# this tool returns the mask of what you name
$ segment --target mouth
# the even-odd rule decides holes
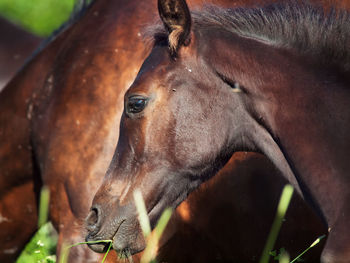
[[[99,242],[97,243],[88,243],[89,248],[98,253],[106,253],[110,245],[110,242],[107,242],[109,240],[99,237],[94,236],[96,235],[88,234],[86,238],[86,242]],[[113,249],[119,253],[122,252],[115,247],[116,241],[116,236],[121,226],[125,220],[126,219],[122,220],[118,224],[117,228],[112,236],[111,241],[113,244]],[[106,240],[106,242],[104,242],[101,240]]]
[[[118,218],[113,219],[115,220],[106,220],[100,224],[96,232],[90,230],[86,238],[87,241],[96,241],[100,240],[101,243],[88,244],[89,248],[98,253],[105,253],[108,249],[111,243],[107,241],[111,240],[112,244],[112,249],[116,251],[118,255],[124,257],[122,258],[127,258],[132,255],[136,254],[144,250],[145,246],[145,239],[143,235],[136,211],[132,210],[121,211]],[[147,210],[147,215],[152,223],[151,218],[154,218],[160,208],[160,203],[157,202],[148,212]],[[122,214],[124,216],[119,216]],[[107,216],[110,218],[112,216]],[[103,242],[103,240],[107,242]]]
[[[89,243],[87,244],[91,250],[92,249],[95,252],[99,253],[103,253],[107,252],[109,245],[109,243],[105,242],[101,242],[97,243]],[[89,235],[85,240],[86,240],[86,242],[96,241],[100,241],[98,240],[90,239]]]

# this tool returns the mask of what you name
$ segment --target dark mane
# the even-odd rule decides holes
[[[228,31],[244,37],[254,38],[277,47],[282,47],[295,50],[300,53],[316,59],[322,64],[335,66],[344,72],[350,71],[350,13],[344,10],[339,10],[332,8],[326,13],[322,7],[309,4],[302,1],[294,1],[271,4],[263,7],[249,8],[239,8],[229,9],[213,6],[206,6],[203,11],[198,11],[192,12],[193,26],[195,31],[210,27]],[[163,39],[166,32],[158,25],[153,27],[146,35],[150,36],[150,31],[155,40]]]

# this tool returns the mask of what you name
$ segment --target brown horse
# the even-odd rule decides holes
[[[270,159],[282,174],[318,213],[329,229],[328,239],[321,257],[321,262],[350,262],[350,179],[349,175],[350,123],[349,91],[350,78],[350,13],[333,10],[326,12],[321,8],[297,2],[269,5],[265,7],[228,9],[213,6],[191,14],[184,0],[160,0],[158,4],[159,15],[164,25],[155,25],[150,31],[154,39],[154,46],[124,98],[124,109],[117,148],[102,185],[95,196],[91,212],[87,220],[88,240],[113,239],[113,248],[120,252],[127,250],[134,254],[144,248],[144,240],[140,231],[132,195],[135,189],[140,189],[145,199],[150,220],[154,224],[165,207],[175,207],[203,182],[212,177],[230,158],[235,151],[261,152]],[[92,245],[93,250],[100,251],[105,248],[101,245]]]
[[[42,184],[49,185],[51,192],[50,217],[59,233],[58,254],[63,242],[72,243],[82,241],[85,234],[82,230],[83,220],[89,211],[93,196],[101,183],[114,153],[119,135],[119,124],[123,109],[124,94],[150,49],[143,43],[140,32],[144,25],[153,21],[156,7],[155,1],[134,1],[98,0],[77,23],[63,31],[28,63],[0,94],[0,237],[1,243],[0,262],[12,262],[25,243],[36,228],[36,210],[38,190]],[[260,254],[271,223],[280,190],[285,181],[278,179],[277,172],[270,162],[260,155],[240,153],[232,158],[220,176],[216,177],[191,195],[189,199],[179,207],[165,235],[160,253],[161,259],[180,262],[224,259],[247,261],[257,259]],[[295,199],[278,247],[285,247],[295,253],[305,247],[324,231],[315,217],[299,199]],[[100,256],[85,247],[72,248],[70,261],[75,262],[95,261]],[[214,1],[223,6],[252,5],[257,1]],[[192,5],[201,5],[201,1],[190,1]],[[174,151],[169,147],[169,156]]]

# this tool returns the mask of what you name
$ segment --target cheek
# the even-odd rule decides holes
[[[211,146],[212,136],[208,131],[208,127],[205,126],[195,121],[190,121],[185,124],[181,124],[176,128],[175,137],[174,142],[175,140],[175,155],[178,160],[189,165],[194,165],[198,162],[202,162],[202,160],[207,158],[212,155],[213,149],[212,144]]]
[[[208,110],[199,109],[194,106],[192,108],[192,112],[188,111],[177,115],[176,124],[174,128],[174,139],[175,155],[178,160],[182,162],[188,163],[188,165],[194,166],[200,163],[208,163],[214,161],[216,157],[225,145],[227,134],[227,127],[222,123],[227,123],[223,112],[214,109]]]
[[[173,134],[174,120],[172,117],[171,111],[163,101],[157,101],[153,106],[145,117],[144,122],[144,131],[145,151],[149,153],[156,153],[165,152],[172,147],[173,141]]]
[[[166,160],[172,163],[181,163],[185,166],[193,166],[203,162],[209,162],[215,158],[215,153],[218,152],[222,144],[222,139],[219,132],[220,130],[216,124],[216,120],[219,118],[218,113],[208,107],[200,106],[209,104],[204,100],[203,104],[198,102],[199,96],[195,96],[188,91],[184,93],[177,89],[176,93],[164,94],[153,103],[144,117],[144,124],[143,135],[145,146],[145,153],[149,156],[153,157],[157,156],[158,160]]]

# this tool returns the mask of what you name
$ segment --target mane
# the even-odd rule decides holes
[[[297,0],[295,1],[270,4],[262,7],[248,8],[238,8],[230,9],[214,6],[207,6],[201,11],[196,11],[192,12],[193,26],[193,31],[199,31],[203,29],[211,28],[228,31],[242,36],[260,40],[273,46],[296,50],[299,54],[309,56],[324,65],[333,66],[344,72],[350,72],[350,16],[349,12],[332,8],[326,11],[320,6],[310,5],[312,4]],[[145,34],[149,36],[151,31],[155,40],[164,39],[165,30],[161,29],[160,25],[156,25]]]

